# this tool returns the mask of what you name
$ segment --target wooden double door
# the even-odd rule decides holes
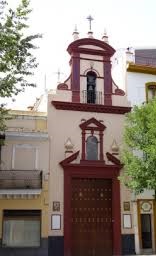
[[[112,182],[110,179],[88,178],[72,178],[72,198],[71,205],[72,209],[71,242],[71,255],[74,256],[112,256]]]

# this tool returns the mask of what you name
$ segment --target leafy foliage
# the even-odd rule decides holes
[[[29,6],[29,0],[21,0],[20,4],[15,10],[9,9],[6,1],[0,1],[0,97],[12,97],[25,89],[26,86],[35,86],[35,84],[28,82],[27,77],[33,75],[33,71],[37,66],[36,58],[33,56],[32,51],[37,48],[33,43],[33,40],[42,37],[38,34],[32,35],[25,35],[28,28],[29,27],[27,23],[29,14],[31,13]],[[0,130],[4,130],[5,128],[4,120],[5,112],[3,104],[0,107]]]
[[[124,136],[125,148],[122,153],[122,159],[124,166],[124,173],[121,179],[125,184],[127,186],[132,189],[137,193],[143,192],[144,189],[152,189],[156,190],[156,100],[153,100],[141,106],[135,106],[131,113],[128,114],[127,117]]]
[[[7,119],[8,111],[9,110],[5,109],[5,108],[2,104],[0,107],[0,131],[5,131],[6,130],[6,126],[5,121]],[[1,146],[1,142],[0,144]]]

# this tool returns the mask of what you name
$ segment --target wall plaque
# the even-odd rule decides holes
[[[130,202],[126,201],[128,202],[123,202],[123,207],[124,211],[130,211]]]
[[[150,212],[152,208],[152,204],[150,202],[146,201],[144,202],[142,202],[141,207],[141,209],[145,212]]]
[[[60,209],[60,202],[58,201],[53,201],[53,210],[54,212],[58,211],[59,213]]]
[[[60,230],[61,228],[61,215],[59,214],[54,214],[56,215],[51,215],[51,229],[54,230]]]
[[[132,226],[131,215],[129,214],[124,214],[123,217],[123,228],[132,228]]]

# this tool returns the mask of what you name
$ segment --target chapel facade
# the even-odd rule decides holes
[[[64,83],[58,84],[56,94],[49,94],[48,101],[48,133],[51,140],[50,162],[49,193],[49,223],[51,223],[49,230],[49,255],[70,256],[84,256],[121,255],[124,253],[134,252],[134,241],[132,224],[131,222],[130,191],[126,190],[120,183],[118,177],[122,171],[122,165],[120,161],[120,148],[122,144],[122,140],[124,120],[124,115],[131,110],[124,92],[115,83],[112,78],[111,71],[111,58],[116,51],[109,45],[106,33],[101,40],[95,39],[91,31],[88,32],[88,37],[79,39],[77,30],[74,33],[74,41],[68,46],[67,50],[70,56],[70,64],[71,72],[68,78]],[[126,201],[128,211],[123,206]],[[129,248],[127,252],[125,248]]]

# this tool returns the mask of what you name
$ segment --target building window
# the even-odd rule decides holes
[[[40,236],[41,230],[40,232],[41,218],[41,211],[39,210],[4,210],[3,221],[3,234],[2,243],[3,247],[36,247],[40,246]]]
[[[39,161],[39,148],[40,147],[29,144],[15,144],[13,145],[12,162],[12,169],[19,170],[36,170],[38,169]]]
[[[79,125],[82,131],[82,154],[81,159],[82,161],[87,160],[95,160],[104,161],[103,154],[103,132],[105,128],[106,128],[104,124],[94,118],[90,118],[89,120],[83,122]]]
[[[154,99],[156,95],[156,82],[148,82],[150,83],[146,83],[146,101],[148,102],[150,100]]]
[[[87,138],[86,145],[86,159],[89,160],[98,160],[98,141],[96,137],[94,136],[90,136]]]
[[[96,74],[92,71],[91,71],[87,73],[87,103],[96,103]]]

